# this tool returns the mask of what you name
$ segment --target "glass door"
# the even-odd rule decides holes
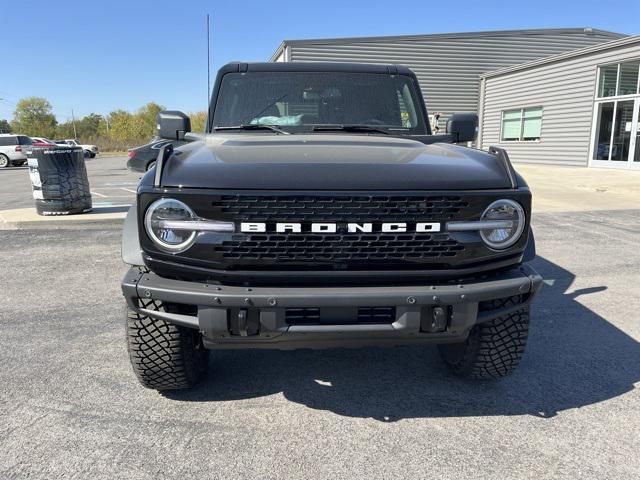
[[[634,122],[632,127],[635,131],[634,135],[632,131],[630,151],[630,156],[631,168],[640,169],[640,98],[635,100],[635,105]]]
[[[596,163],[604,166],[606,161],[611,166],[615,165],[632,167],[633,163],[640,169],[640,144],[638,126],[638,112],[640,103],[640,99],[629,99],[604,102],[600,102],[597,107],[595,140],[592,158],[597,161]]]

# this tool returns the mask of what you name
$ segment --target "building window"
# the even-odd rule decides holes
[[[598,98],[603,98],[616,96],[633,95],[638,94],[638,83],[640,67],[640,61],[632,61],[599,67],[599,80],[597,94]]]
[[[501,141],[536,141],[540,140],[541,134],[542,117],[543,107],[531,107],[505,111],[502,112],[502,120]]]

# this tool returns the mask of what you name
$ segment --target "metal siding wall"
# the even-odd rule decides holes
[[[597,66],[603,64],[640,58],[640,44],[608,50],[486,79],[483,108],[481,148],[485,149],[492,145],[500,146],[508,150],[510,157],[514,162],[547,163],[581,166],[586,166],[588,162],[593,113]],[[501,115],[503,110],[526,107],[543,106],[541,138],[540,142],[500,142]]]
[[[620,37],[606,34],[562,33],[545,34],[504,34],[455,37],[444,37],[409,40],[400,40],[332,43],[291,44],[291,61],[313,61],[352,62],[407,65],[417,74],[429,113],[443,112],[441,122],[454,112],[477,112],[479,97],[479,74],[568,51],[613,40]]]

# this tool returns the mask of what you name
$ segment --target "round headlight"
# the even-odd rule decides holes
[[[179,253],[189,248],[193,243],[198,232],[180,226],[179,222],[186,221],[194,221],[198,218],[191,209],[184,203],[175,199],[165,198],[156,201],[149,206],[145,215],[145,227],[149,236],[156,245],[162,249],[172,253]]]
[[[525,224],[525,216],[524,211],[521,205],[514,201],[506,199],[502,199],[494,202],[485,210],[480,221],[495,222],[498,227],[479,231],[482,239],[486,245],[493,249],[505,249],[516,243],[522,234]]]

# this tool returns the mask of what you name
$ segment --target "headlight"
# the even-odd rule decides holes
[[[480,234],[482,239],[486,245],[493,249],[505,249],[516,243],[521,236],[525,225],[525,216],[523,208],[516,202],[508,199],[503,199],[494,202],[485,210],[481,218],[481,222],[495,222],[496,228],[480,230]]]
[[[195,240],[197,234],[196,230],[189,227],[189,223],[181,223],[184,222],[195,222],[197,218],[193,211],[184,203],[174,199],[165,198],[156,201],[149,206],[146,213],[144,222],[147,233],[154,243],[162,249],[168,252],[175,253],[181,252],[189,248]]]

